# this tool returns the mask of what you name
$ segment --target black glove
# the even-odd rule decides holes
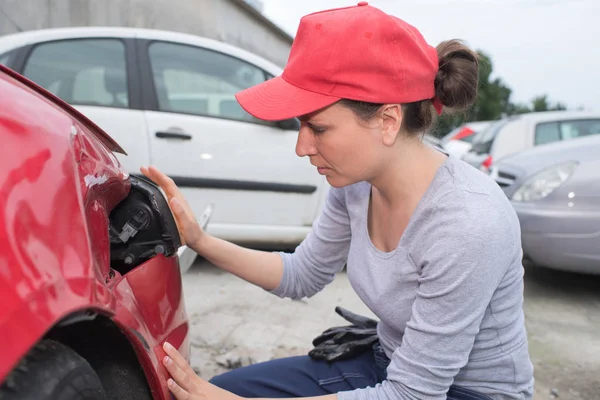
[[[355,326],[362,328],[377,328],[378,321],[356,314],[352,312],[341,307],[337,306],[334,311],[345,319],[350,322]]]
[[[377,341],[377,321],[351,312],[341,307],[336,307],[335,311],[346,320],[352,323],[352,325],[329,328],[316,338],[312,342],[315,347],[309,352],[309,356],[314,359],[333,361],[351,358],[370,350]]]

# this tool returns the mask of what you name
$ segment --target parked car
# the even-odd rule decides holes
[[[493,166],[490,175],[497,181],[511,201],[519,217],[521,225],[524,255],[538,265],[561,270],[595,274],[600,274],[600,134],[564,142],[558,142],[534,148],[506,158]]]
[[[181,244],[175,221],[164,196],[157,186],[145,179],[129,176],[114,154],[123,154],[122,148],[95,124],[60,99],[11,70],[0,65],[0,134],[4,151],[0,161],[0,283],[2,302],[0,310],[0,398],[4,400],[106,399],[165,400],[172,399],[166,384],[168,374],[162,365],[162,344],[168,340],[189,360],[189,324],[185,310],[178,253]]]
[[[477,168],[489,173],[490,167],[504,157],[538,146],[560,141],[564,141],[585,136],[600,134],[600,112],[566,111],[552,111],[550,112],[540,112],[518,115],[502,119],[494,123],[474,137],[472,148],[468,153],[464,155],[463,160]]]
[[[461,125],[451,131],[441,139],[442,143],[449,154],[459,159],[463,157],[471,148],[473,139],[477,133],[485,129],[491,125],[492,121],[477,121],[475,122],[469,122]]]
[[[448,153],[442,140],[430,134],[424,134],[422,137],[422,142],[441,152],[448,154]]]
[[[192,35],[146,29],[82,27],[33,31],[0,37],[0,61],[62,98],[95,122],[123,146],[129,155],[118,158],[131,175],[138,173],[140,166],[151,163],[173,178],[189,201],[196,214],[200,215],[207,199],[216,204],[208,231],[215,236],[238,243],[295,245],[300,242],[310,230],[328,191],[328,183],[307,160],[294,154],[299,126],[297,119],[276,122],[258,121],[240,107],[234,96],[236,92],[281,74],[281,68],[251,53],[224,43]]]

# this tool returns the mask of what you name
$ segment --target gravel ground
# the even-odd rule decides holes
[[[600,399],[600,276],[590,276],[564,273],[540,268],[528,268],[526,275],[525,307],[527,328],[529,335],[530,353],[534,363],[537,386],[536,399],[550,399],[595,400]]]
[[[280,299],[200,260],[184,277],[187,310],[191,320],[192,350],[192,365],[199,374],[206,379],[232,368],[278,357],[308,353],[313,338],[329,327],[347,323],[334,312],[335,305],[340,305],[360,314],[373,316],[353,292],[344,273],[339,274],[335,281],[322,292],[310,299],[299,301]],[[535,368],[536,388],[535,399],[546,400],[554,399],[597,400],[600,396],[600,276],[587,276],[564,273],[540,268],[528,267],[526,272],[525,313],[530,342],[530,351]]]

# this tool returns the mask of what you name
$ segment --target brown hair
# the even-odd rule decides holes
[[[458,40],[451,40],[440,43],[437,48],[439,63],[439,69],[434,81],[435,95],[440,101],[444,107],[454,111],[462,111],[468,109],[476,100],[478,89],[478,83],[479,57],[477,53],[470,49]],[[404,117],[401,130],[410,135],[415,135],[427,131],[433,124],[436,114],[431,99],[427,99],[402,105]],[[369,121],[377,115],[383,104],[343,99],[339,103],[351,109],[361,121]]]

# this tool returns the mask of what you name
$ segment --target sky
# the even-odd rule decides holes
[[[600,111],[600,1],[595,0],[371,0],[369,4],[402,19],[418,28],[430,45],[435,46],[441,41],[455,38],[464,40],[466,44],[491,56],[494,69],[493,78],[500,78],[512,89],[511,102],[529,103],[535,96],[546,94],[551,102],[561,102],[571,109],[582,107],[588,110]],[[358,2],[338,0],[263,0],[264,6],[263,13],[285,31],[294,36],[302,16],[316,11],[353,5]]]

